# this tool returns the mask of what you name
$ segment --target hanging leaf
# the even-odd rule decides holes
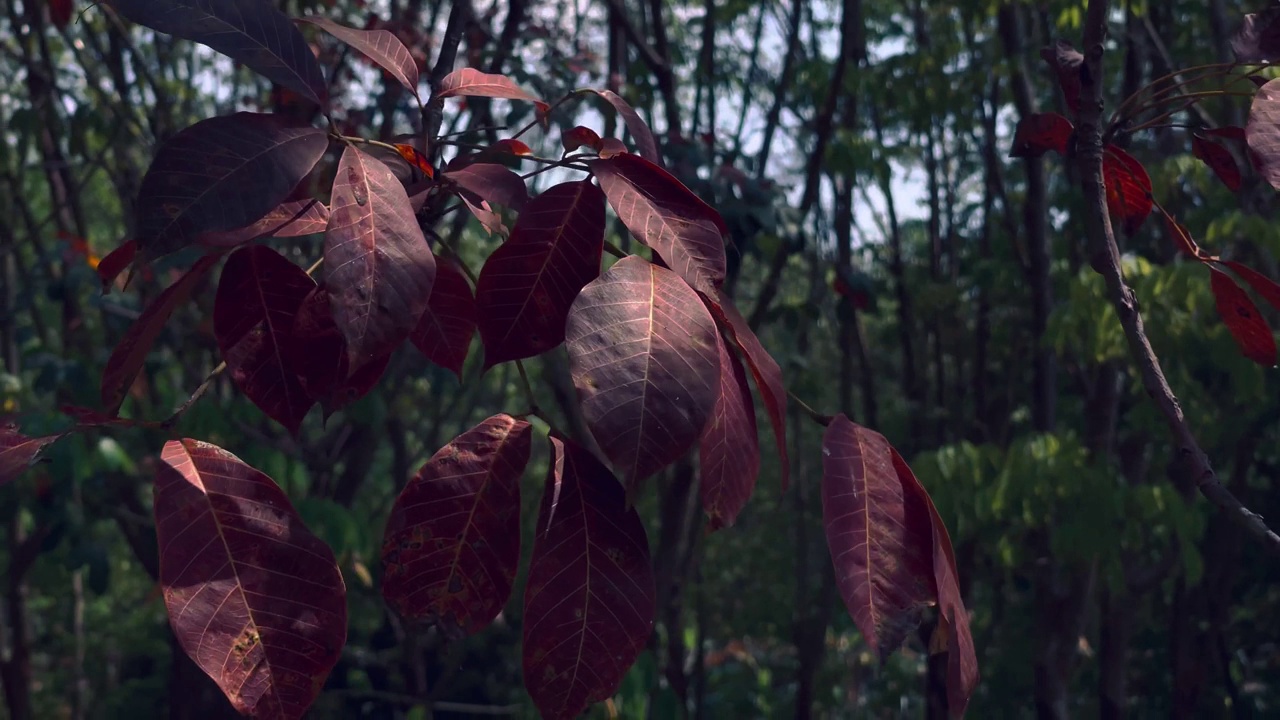
[[[345,645],[347,612],[344,583],[332,551],[307,529],[282,490],[269,477],[217,446],[186,438],[166,443],[154,484],[154,505],[161,585],[173,632],[185,653],[212,678],[239,712],[259,718],[301,718],[318,694]]]
[[[1280,8],[1271,7],[1260,13],[1246,14],[1240,28],[1232,39],[1231,45],[1237,61],[1241,63],[1263,63],[1280,61],[1280,23],[1275,22],[1280,18]]]
[[[100,261],[96,270],[102,285],[102,292],[105,294],[109,292],[117,277],[133,262],[137,249],[137,243],[133,240],[128,240],[112,251]]]
[[[1277,361],[1277,348],[1273,334],[1252,299],[1228,275],[1210,266],[1211,276],[1211,287],[1218,312],[1244,356],[1265,367],[1273,367]]]
[[[419,77],[417,64],[408,50],[396,36],[387,30],[358,30],[341,25],[326,18],[316,16],[295,19],[297,21],[314,25],[371,59],[385,70],[416,98],[418,94]]]
[[[1036,113],[1022,118],[1017,125],[1010,157],[1038,157],[1051,150],[1066,157],[1068,144],[1074,129],[1073,124],[1065,117],[1057,113]]]
[[[566,339],[571,375],[580,398],[584,420],[607,457],[620,470],[632,491],[638,483],[685,454],[700,438],[715,407],[720,385],[716,325],[693,291],[672,272],[632,255],[619,261],[581,291],[569,310]]]
[[[520,556],[520,502],[519,483],[530,456],[531,435],[529,423],[500,413],[459,436],[434,455],[407,484],[393,506],[382,544],[383,598],[404,618],[442,626],[447,636],[459,631],[472,635],[490,624],[504,608],[510,595]]]
[[[287,355],[295,317],[301,304],[315,288],[315,282],[299,267],[267,246],[250,246],[234,252],[224,267],[216,296],[213,317],[215,337],[231,377],[239,389],[269,417],[280,423],[294,435],[314,402],[300,382]]]
[[[284,201],[321,158],[329,143],[324,131],[309,127],[290,127],[273,115],[243,112],[210,118],[186,128],[163,143],[142,181],[136,207],[138,249],[142,260],[149,261],[193,244],[202,234],[234,230],[254,223]]]
[[[566,152],[572,152],[584,146],[597,150],[600,148],[601,138],[593,129],[582,126],[577,126],[562,133],[562,144]]]
[[[1247,144],[1253,155],[1253,160],[1260,175],[1275,188],[1280,189],[1280,82],[1272,79],[1260,88],[1253,99],[1246,127]],[[1280,34],[1280,24],[1276,24],[1276,32]]]
[[[325,284],[329,291],[334,321],[347,342],[349,372],[354,373],[367,363],[388,354],[401,344],[417,325],[428,304],[435,272],[434,259],[402,186],[387,167],[351,145],[342,154],[334,183],[324,253]]]
[[[699,488],[702,506],[708,516],[710,530],[731,526],[753,493],[760,466],[760,455],[754,407],[745,372],[734,353],[721,337],[717,336],[720,359],[720,383],[719,396],[699,444]]]
[[[1228,260],[1222,263],[1242,278],[1260,295],[1275,308],[1280,310],[1280,286],[1269,278],[1241,262]]]
[[[456,260],[449,258],[437,258],[436,275],[427,311],[423,313],[418,325],[409,337],[413,344],[428,360],[455,373],[461,382],[462,370],[477,323],[477,310],[471,287]]]
[[[650,128],[628,102],[614,92],[607,90],[593,90],[594,93],[608,102],[622,118],[636,145],[641,157],[661,167],[662,161],[657,146]]]
[[[586,180],[558,184],[532,200],[518,218],[510,238],[489,256],[478,278],[476,297],[479,329],[485,349],[485,368],[510,360],[532,357],[558,346],[564,339],[568,310],[583,287],[599,276],[605,228],[604,196],[599,189]]]
[[[1214,142],[1208,140],[1200,134],[1194,134],[1192,141],[1193,155],[1204,162],[1230,190],[1235,191],[1239,190],[1242,180],[1240,171],[1236,163],[1235,157],[1224,147]]]
[[[1105,149],[1102,166],[1109,212],[1117,218],[1126,235],[1133,236],[1153,209],[1152,186],[1148,175],[1141,163],[1117,146],[1108,144]]]
[[[610,204],[624,225],[643,243],[656,251],[669,266],[696,290],[713,296],[724,280],[726,269],[724,242],[728,229],[720,215],[665,170],[637,155],[625,154],[588,162]]]
[[[1043,48],[1040,53],[1042,58],[1055,72],[1067,106],[1073,112],[1079,112],[1081,88],[1081,74],[1084,70],[1084,56],[1065,41],[1059,40],[1052,46]]]
[[[550,720],[573,720],[591,704],[611,697],[651,636],[655,613],[656,591],[645,530],[635,509],[627,507],[623,489],[609,471],[585,450],[554,435],[549,439],[552,455],[539,515],[524,600],[522,656],[525,686],[543,718]]]
[[[264,77],[290,89],[316,104],[321,104],[326,92],[326,83],[319,64],[305,39],[289,19],[272,4],[253,0],[170,0],[163,2],[148,0],[110,0],[110,5],[131,21],[170,35],[202,44],[243,64]]]
[[[428,179],[434,178],[434,169],[431,164],[429,159],[413,145],[401,143],[394,146],[402,159],[421,172],[424,177]]]
[[[49,0],[50,20],[58,30],[64,30],[69,23],[74,13],[73,3],[72,0]]]
[[[1225,126],[1217,128],[1206,128],[1199,131],[1206,135],[1228,139],[1242,142],[1246,142],[1246,132],[1245,128],[1237,126]]]
[[[473,163],[459,169],[444,173],[444,177],[455,183],[466,192],[473,194],[472,202],[478,205],[481,200],[506,207],[518,212],[522,210],[529,199],[525,181],[505,166],[488,163]]]
[[[463,68],[450,73],[442,80],[436,96],[443,98],[458,96],[476,96],[530,101],[536,105],[540,113],[546,113],[549,109],[549,105],[523,89],[509,78],[502,75],[484,73],[471,68]]]
[[[289,341],[286,345],[286,355],[301,385],[314,401],[325,401],[331,398],[348,376],[348,364],[345,340],[334,322],[327,288],[321,284],[313,289],[300,305],[295,315]]]
[[[226,232],[205,233],[198,238],[199,245],[214,248],[232,248],[253,240],[266,237],[294,237],[324,232],[327,226],[329,210],[321,201],[310,199],[287,201],[277,206],[257,221],[243,228]]]
[[[393,354],[389,353],[374,359],[362,366],[340,383],[329,398],[321,401],[321,405],[326,419],[335,412],[344,408],[367,395],[377,384],[385,373]]]
[[[62,434],[34,437],[22,434],[16,423],[4,418],[0,418],[0,486],[4,486],[15,479],[38,461],[40,456],[47,447],[61,438]]]

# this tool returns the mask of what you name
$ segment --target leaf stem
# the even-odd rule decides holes
[[[815,422],[825,427],[829,425],[834,416],[827,415],[820,413],[814,409],[793,392],[788,390],[788,396]]]
[[[522,360],[515,360],[514,363],[518,371],[519,376],[530,407],[529,414],[537,416],[541,418],[542,414],[536,399],[533,388]]]

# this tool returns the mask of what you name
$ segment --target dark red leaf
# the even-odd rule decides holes
[[[1072,112],[1078,112],[1080,103],[1081,83],[1081,74],[1084,70],[1084,56],[1065,41],[1059,39],[1053,46],[1042,48],[1040,55],[1055,72],[1067,105]]]
[[[1065,156],[1069,140],[1074,130],[1072,123],[1065,117],[1057,113],[1037,113],[1021,118],[1016,130],[1010,157],[1038,157],[1051,150]]]
[[[578,391],[585,422],[609,460],[620,470],[632,491],[643,480],[685,454],[700,438],[714,409],[720,388],[720,366],[716,325],[695,293],[676,275],[635,255],[622,259],[580,292],[569,312],[565,339],[573,381]]]
[[[159,294],[141,313],[112,352],[103,371],[100,394],[101,400],[109,414],[117,414],[127,392],[145,361],[146,357],[169,318],[177,307],[187,302],[194,288],[217,262],[218,256],[203,256],[185,274]]]
[[[416,348],[433,363],[452,371],[461,379],[461,373],[477,323],[477,310],[471,287],[456,260],[449,258],[437,258],[436,275],[427,311],[422,316],[410,339]]]
[[[401,157],[407,162],[418,170],[428,179],[434,178],[434,170],[428,158],[420,151],[412,145],[406,144],[396,144],[395,147]]]
[[[1226,148],[1195,133],[1192,141],[1193,155],[1207,165],[1230,190],[1235,191],[1239,190],[1242,180],[1240,171],[1236,163],[1235,157]]]
[[[612,697],[651,635],[655,613],[655,584],[644,527],[635,509],[627,507],[624,492],[615,477],[588,452],[566,440],[554,436],[550,438],[552,456],[540,510],[524,600],[522,656],[525,686],[542,716],[548,720],[573,720],[591,704]]]
[[[754,378],[772,425],[780,461],[781,485],[784,492],[788,488],[790,467],[786,436],[786,416],[787,392],[780,367],[764,347],[731,300],[722,292],[718,292],[713,300],[705,301],[720,326],[724,329],[745,358]]]
[[[362,53],[378,64],[411,93],[417,98],[419,78],[417,64],[408,50],[396,36],[387,30],[360,30],[346,27],[323,17],[313,16],[295,19],[298,21],[313,24],[349,46]]]
[[[1266,367],[1273,367],[1277,361],[1277,348],[1273,334],[1257,307],[1247,293],[1226,274],[1211,266],[1211,286],[1218,312],[1244,356]]]
[[[383,597],[404,618],[442,625],[449,636],[455,629],[471,635],[486,627],[506,606],[520,557],[520,482],[531,453],[530,423],[499,413],[456,438],[434,455],[404,488],[392,509],[382,544]]]
[[[635,143],[641,157],[657,165],[662,163],[652,131],[631,105],[614,92],[606,90],[595,90],[595,94],[610,103],[622,118]]]
[[[695,289],[713,295],[725,279],[726,263],[724,240],[729,231],[719,214],[666,171],[637,155],[624,154],[588,162],[610,204],[626,227],[643,243],[658,252],[664,261]]]
[[[1248,147],[1253,153],[1252,157],[1259,174],[1275,188],[1280,189],[1280,82],[1272,79],[1260,88],[1253,99],[1249,116],[1246,126],[1246,135]],[[1280,22],[1275,26],[1280,32]]]
[[[699,490],[703,507],[708,516],[710,529],[715,530],[732,525],[752,494],[760,468],[760,455],[754,406],[744,369],[734,353],[721,337],[717,337],[720,357],[720,395],[699,444],[700,478]]]
[[[128,240],[112,251],[100,261],[96,270],[101,281],[103,293],[109,292],[117,277],[133,262],[137,249],[137,243],[133,240]]]
[[[56,28],[60,30],[65,28],[70,21],[73,14],[73,4],[72,0],[50,0],[49,4],[50,14],[50,19]]]
[[[509,239],[489,256],[478,278],[476,297],[479,329],[485,349],[485,369],[502,362],[538,355],[559,345],[564,339],[568,310],[584,286],[599,276],[605,227],[605,207],[603,192],[586,180],[558,184],[532,200],[518,219]]]
[[[1109,211],[1118,219],[1125,233],[1130,236],[1137,232],[1153,208],[1152,187],[1148,174],[1142,164],[1123,150],[1114,145],[1107,145],[1104,150],[1103,171]]]
[[[1280,285],[1269,278],[1241,262],[1228,260],[1223,263],[1243,279],[1260,295],[1275,308],[1280,310]]]
[[[184,652],[214,680],[239,712],[259,718],[300,718],[315,699],[345,645],[347,615],[344,583],[331,549],[308,530],[282,490],[270,478],[219,447],[186,438],[166,443],[154,484],[154,507],[160,566],[160,581],[172,628]]]
[[[483,155],[501,155],[530,156],[533,154],[531,149],[528,145],[521,141],[516,139],[504,139],[498,141],[491,145],[482,152]]]
[[[281,203],[316,164],[327,148],[328,140],[323,131],[313,127],[290,127],[274,116],[244,112],[210,118],[186,128],[163,143],[143,179],[136,207],[138,250],[144,262],[189,246],[205,233],[229,231],[254,223]]]
[[[304,37],[288,18],[272,4],[248,0],[170,0],[158,3],[151,0],[111,0],[110,4],[131,21],[164,33],[203,44],[247,66],[259,74],[298,93],[314,103],[320,104],[326,93],[326,83],[319,64]]]
[[[359,368],[344,381],[340,382],[331,396],[327,399],[321,401],[322,408],[326,417],[358,400],[366,395],[377,385],[389,365],[392,356],[390,353],[374,359]]]
[[[1250,63],[1274,62],[1280,59],[1280,23],[1276,22],[1280,17],[1280,8],[1272,7],[1260,13],[1245,14],[1241,27],[1231,41],[1232,48],[1238,62]]]
[[[444,173],[444,177],[460,186],[464,191],[473,195],[472,203],[478,205],[480,200],[506,207],[518,212],[522,210],[529,198],[524,180],[505,166],[491,163],[474,163],[455,170]]]
[[[213,316],[215,337],[232,379],[240,390],[269,417],[280,423],[294,435],[314,402],[300,382],[287,355],[296,314],[302,303],[315,288],[315,282],[299,267],[268,247],[259,245],[244,248],[232,254],[224,267],[216,296]]]
[[[328,290],[321,284],[314,289],[300,305],[296,313],[286,354],[302,386],[313,400],[322,401],[329,400],[348,376],[348,364],[345,341],[333,320]]]
[[[1208,128],[1201,130],[1204,134],[1217,137],[1244,142],[1246,139],[1246,133],[1245,128],[1237,126],[1225,126],[1217,128]]]
[[[343,153],[334,183],[324,253],[325,284],[329,291],[334,321],[346,340],[350,373],[354,373],[367,363],[390,353],[407,338],[419,321],[428,304],[435,272],[435,261],[412,209],[404,188],[386,166],[351,145]]]
[[[316,199],[289,200],[277,206],[257,221],[245,227],[225,232],[204,233],[197,241],[204,247],[219,248],[235,247],[252,240],[267,237],[294,237],[324,232],[327,226],[329,211],[326,205]]]
[[[437,96],[443,98],[458,96],[477,96],[532,101],[541,113],[546,113],[549,107],[547,104],[523,89],[509,78],[502,75],[484,73],[471,68],[463,68],[448,74],[441,82]]]
[[[924,610],[936,603],[933,561],[933,533],[930,512],[918,493],[906,486],[893,465],[891,448],[884,436],[850,422],[843,414],[832,420],[823,438],[823,471],[822,492],[823,520],[841,597],[871,650],[882,660],[897,649],[922,620]]]
[[[577,126],[562,133],[562,143],[566,152],[572,152],[584,146],[597,150],[600,148],[601,138],[593,129],[582,126]]]
[[[0,417],[0,487],[12,481],[36,462],[44,449],[61,438],[61,434],[48,436],[32,437],[22,434],[18,426],[9,420]]]

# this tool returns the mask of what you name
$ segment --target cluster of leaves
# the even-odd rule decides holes
[[[631,502],[644,481],[697,448],[702,503],[712,529],[730,526],[752,494],[760,466],[752,376],[772,427],[787,486],[786,390],[780,369],[724,292],[727,228],[720,214],[665,170],[650,128],[621,97],[598,91],[624,120],[637,149],[579,126],[562,132],[564,156],[543,164],[584,173],[530,198],[525,179],[494,159],[530,155],[519,134],[437,168],[438,137],[386,144],[311,126],[281,115],[244,112],[200,121],[163,142],[141,184],[132,239],[97,265],[106,291],[125,270],[194,247],[204,254],[147,305],[112,353],[102,373],[101,409],[67,409],[79,428],[140,425],[170,429],[182,415],[151,422],[119,414],[166,321],[222,262],[211,319],[221,358],[232,381],[262,412],[295,434],[315,404],[327,416],[372,390],[406,340],[431,361],[460,375],[476,333],[486,368],[534,357],[564,344],[585,423],[611,469],[589,449],[553,429],[548,438],[551,455],[524,596],[523,663],[526,687],[544,717],[571,718],[614,693],[653,631],[655,587],[644,526]],[[340,654],[346,635],[345,585],[331,550],[308,530],[277,483],[226,450],[196,439],[174,439],[162,448],[153,488],[163,596],[179,643],[242,712],[259,717],[298,718],[314,700]],[[842,597],[868,643],[883,658],[900,645],[931,605],[941,614],[930,650],[949,653],[950,710],[961,715],[977,681],[976,661],[948,534],[926,492],[884,437],[839,415],[824,437],[824,521]],[[520,555],[520,480],[529,461],[533,430],[525,417],[499,413],[449,442],[419,470],[392,507],[382,549],[382,593],[399,614],[458,636],[484,630],[509,601]],[[250,0],[113,0],[113,9],[139,25],[208,45],[312,103],[325,104],[325,74],[296,24],[267,3]],[[322,18],[300,18],[366,55],[413,94],[429,117],[450,97],[477,96],[535,102],[544,125],[551,107],[504,77],[462,68],[443,77],[423,103],[417,61],[390,31],[347,28]],[[464,206],[489,230],[506,236],[476,275],[429,230],[435,219]],[[0,483],[10,481],[61,436],[29,437],[8,422],[0,428]],[[604,271],[606,204],[652,256],[624,255]],[[261,241],[324,233],[323,258],[308,271]],[[508,232],[494,206],[517,214]]]

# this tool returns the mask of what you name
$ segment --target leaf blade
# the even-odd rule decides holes
[[[321,16],[307,16],[295,20],[316,26],[356,50],[364,54],[384,69],[416,98],[418,94],[419,75],[417,64],[406,47],[393,33],[383,29],[363,30],[347,27]]]
[[[436,273],[428,306],[410,337],[411,342],[428,360],[455,373],[461,382],[461,374],[477,323],[476,303],[471,287],[456,260],[437,258]]]
[[[1244,356],[1265,367],[1273,367],[1277,361],[1277,348],[1273,334],[1253,300],[1226,274],[1210,265],[1212,290],[1217,311]]]
[[[717,402],[699,444],[699,491],[703,507],[709,519],[709,529],[714,530],[731,526],[750,498],[760,469],[760,455],[754,406],[743,367],[722,337],[717,336],[720,361],[720,387]]]

